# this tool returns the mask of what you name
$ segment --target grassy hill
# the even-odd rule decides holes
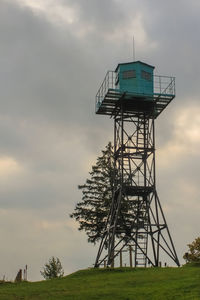
[[[77,299],[84,300],[93,299],[91,300],[100,299],[115,300],[119,299],[130,300],[151,299],[155,300],[170,299],[194,299],[192,300],[200,299],[200,267],[194,267],[171,268],[155,268],[139,269],[121,268],[115,269],[91,269],[79,271],[63,278],[46,281],[36,282],[31,283],[25,282],[16,284],[12,283],[0,284],[0,300],[25,299],[50,300],[71,299],[75,300]]]

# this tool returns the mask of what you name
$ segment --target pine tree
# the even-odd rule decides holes
[[[76,204],[74,212],[69,216],[79,222],[79,231],[85,231],[88,237],[88,242],[95,243],[99,241],[103,235],[103,234],[110,209],[113,195],[114,193],[114,180],[120,182],[120,177],[117,170],[115,168],[113,147],[110,141],[101,155],[101,156],[97,158],[97,162],[92,168],[89,179],[87,179],[85,185],[79,185],[78,187],[82,192],[82,200]],[[120,212],[118,216],[118,225],[115,233],[117,238],[125,238],[130,235],[129,228],[133,223],[137,209],[138,202],[131,198],[126,198],[122,197],[122,201],[120,207]],[[126,237],[122,234],[126,230]]]
[[[88,237],[88,242],[95,243],[101,239],[102,233],[104,229],[111,203],[114,185],[115,170],[114,167],[114,157],[112,144],[109,142],[101,156],[97,158],[96,165],[92,166],[92,171],[88,174],[90,174],[90,178],[85,181],[87,182],[83,185],[79,185],[78,187],[82,192],[82,201],[77,203],[74,212],[69,216],[79,222],[79,230],[85,231]]]

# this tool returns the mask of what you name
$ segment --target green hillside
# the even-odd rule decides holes
[[[106,300],[119,299],[129,300],[150,299],[158,300],[165,299],[194,299],[192,300],[200,299],[200,267],[184,267],[180,268],[162,268],[132,269],[128,268],[116,269],[91,269],[79,271],[63,278],[46,281],[27,283],[26,282],[17,284],[11,283],[0,284],[0,299],[6,300],[15,299],[37,299],[48,300],[71,299],[75,300],[78,299],[83,300],[108,299]]]

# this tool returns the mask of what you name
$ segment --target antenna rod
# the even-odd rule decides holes
[[[134,34],[133,37],[133,61],[135,61],[135,43]]]

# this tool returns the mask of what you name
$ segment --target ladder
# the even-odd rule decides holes
[[[138,117],[138,122],[137,126],[138,130],[137,131],[136,144],[138,148],[144,148],[148,143],[149,134],[148,130],[149,126],[149,121],[147,118],[146,120],[140,119]]]
[[[146,252],[147,254],[147,248],[148,238],[147,233],[138,233],[137,240],[137,244],[135,244],[135,250],[134,248],[135,254],[135,267],[146,267],[147,263]],[[138,246],[139,244],[139,248]]]

